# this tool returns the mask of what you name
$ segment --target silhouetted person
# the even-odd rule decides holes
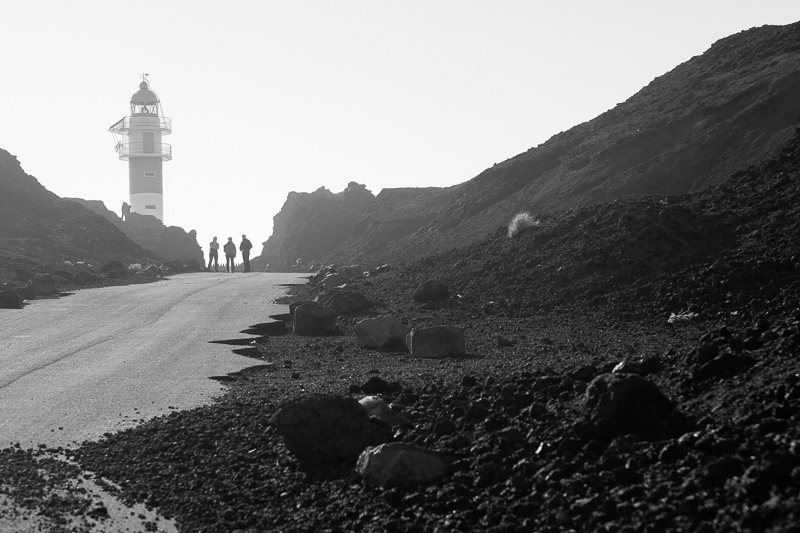
[[[123,202],[121,210],[122,220],[125,221],[128,219],[131,211],[131,207],[127,202]]]
[[[242,237],[242,241],[240,244],[239,249],[242,253],[244,272],[250,272],[250,265],[249,256],[252,245],[250,241],[246,237],[243,233]]]
[[[207,270],[211,269],[212,260],[213,260],[215,272],[218,272],[218,256],[219,244],[216,235],[211,242],[209,246],[209,258]]]
[[[236,246],[231,237],[229,237],[228,242],[224,245],[223,249],[226,255],[226,270],[229,274],[235,272],[235,263],[234,261],[237,253]]]

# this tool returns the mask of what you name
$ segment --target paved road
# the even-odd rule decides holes
[[[72,446],[86,439],[96,439],[104,433],[135,425],[142,420],[170,412],[170,408],[186,409],[207,403],[222,390],[220,383],[207,378],[238,371],[258,362],[232,353],[232,345],[212,344],[208,341],[246,337],[238,332],[254,323],[267,321],[270,314],[286,312],[286,307],[272,303],[287,289],[278,285],[303,281],[294,274],[182,274],[158,283],[84,290],[60,299],[36,300],[21,310],[0,310],[0,448],[16,441],[29,448],[41,443],[53,446]]]

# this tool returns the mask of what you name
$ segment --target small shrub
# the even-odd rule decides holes
[[[509,238],[513,238],[524,231],[531,227],[539,226],[540,222],[527,212],[521,212],[514,216],[508,226],[508,234]]]

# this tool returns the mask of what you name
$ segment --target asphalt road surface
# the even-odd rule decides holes
[[[169,280],[148,284],[82,290],[64,298],[35,300],[21,310],[0,309],[0,448],[18,442],[25,448],[40,444],[69,447],[160,415],[205,404],[221,393],[222,385],[208,377],[229,374],[259,362],[230,352],[237,347],[208,341],[248,337],[238,332],[257,322],[269,321],[268,315],[286,312],[287,308],[272,302],[287,291],[281,284],[303,282],[296,274],[244,273],[201,273],[173,276]]]

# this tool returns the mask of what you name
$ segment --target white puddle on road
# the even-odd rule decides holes
[[[60,505],[49,508],[33,508],[29,505],[19,505],[11,496],[16,492],[13,486],[9,487],[0,482],[0,531],[12,531],[22,533],[48,531],[54,530],[93,533],[110,533],[127,532],[136,533],[146,531],[158,533],[178,533],[174,520],[164,518],[154,511],[148,509],[142,504],[127,505],[103,486],[117,487],[107,480],[96,482],[92,473],[83,471],[79,476],[48,487],[45,495],[37,495],[36,499],[44,505],[49,501],[62,502],[77,501],[74,505]],[[59,455],[47,455],[48,458],[75,466],[77,464]],[[39,471],[43,477],[47,477],[47,467]],[[31,497],[21,493],[20,498],[27,499]],[[88,505],[88,510],[81,505]]]

